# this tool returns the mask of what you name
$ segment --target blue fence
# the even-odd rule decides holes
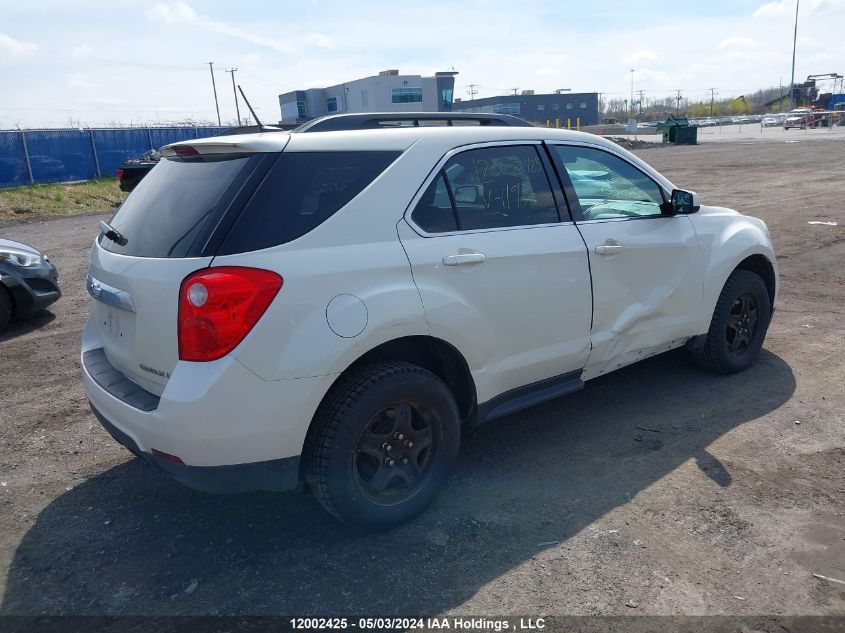
[[[153,127],[145,128],[18,130],[0,130],[0,189],[30,184],[82,180],[115,175],[118,167],[124,160],[140,157],[144,152],[178,141],[211,136],[227,128],[211,127]]]

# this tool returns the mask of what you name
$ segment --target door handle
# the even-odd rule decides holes
[[[485,261],[486,257],[483,253],[475,252],[468,253],[461,253],[445,256],[441,259],[444,266],[457,266],[481,263]]]
[[[595,253],[599,255],[611,255],[619,253],[623,250],[623,246],[620,244],[616,244],[606,243],[608,244],[599,245],[595,247]]]

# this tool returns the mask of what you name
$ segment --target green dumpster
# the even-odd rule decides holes
[[[677,144],[697,144],[697,127],[690,125],[687,118],[676,118],[671,116],[666,121],[658,125],[658,129],[663,132],[663,142]]]

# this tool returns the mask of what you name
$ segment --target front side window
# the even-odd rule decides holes
[[[419,87],[404,87],[400,88],[392,88],[392,103],[422,103],[422,89]]]
[[[419,226],[429,232],[441,232],[459,230],[476,230],[555,223],[559,218],[546,172],[535,146],[514,146],[483,148],[465,151],[449,159],[438,177],[426,191],[412,216]],[[448,202],[455,213],[451,220],[445,211]]]
[[[596,149],[580,146],[557,145],[552,148],[568,175],[581,209],[581,220],[600,220],[633,217],[662,216],[660,205],[664,202],[663,190],[649,177],[633,165],[611,153]]]

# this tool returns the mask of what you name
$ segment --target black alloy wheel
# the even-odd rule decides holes
[[[354,472],[362,492],[375,503],[382,504],[401,503],[414,495],[420,488],[437,447],[432,428],[432,422],[427,414],[407,402],[401,402],[382,409],[369,421],[359,440],[355,456]]]

